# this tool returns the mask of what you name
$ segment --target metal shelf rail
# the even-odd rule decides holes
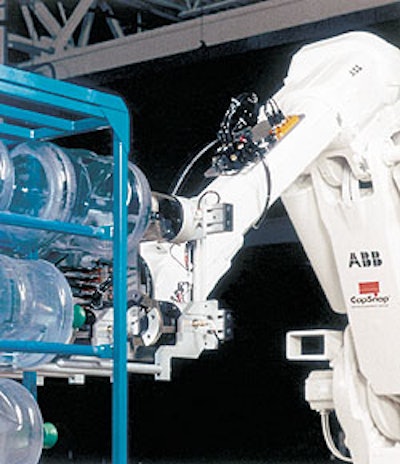
[[[94,347],[52,343],[0,340],[0,351],[22,351],[47,352],[63,354],[79,354],[113,359],[112,416],[112,463],[117,464],[127,464],[128,456],[128,401],[126,341],[127,337],[126,318],[127,296],[127,213],[126,201],[127,195],[128,157],[130,146],[130,123],[129,112],[122,98],[109,94],[15,69],[4,65],[0,65],[0,138],[8,147],[23,141],[36,140],[46,140],[109,128],[113,135],[114,183],[113,227],[93,227],[56,221],[50,221],[4,212],[0,212],[0,223],[88,236],[113,241],[114,331],[114,339],[113,346],[103,345]]]

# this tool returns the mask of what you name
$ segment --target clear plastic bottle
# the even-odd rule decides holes
[[[95,226],[107,226],[113,224],[113,157],[100,156],[86,150],[70,150],[59,147],[52,143],[28,142],[19,145],[12,150],[10,154],[15,173],[15,184],[13,197],[9,208],[10,212],[51,220]],[[35,250],[58,249],[65,250],[80,249],[100,257],[110,258],[112,251],[112,244],[108,241],[62,234],[40,230],[33,230],[3,225],[0,230],[0,246],[25,253]],[[147,226],[150,210],[151,196],[150,189],[143,173],[134,165],[129,162],[128,173],[128,226],[129,240],[134,242]]]
[[[0,381],[0,464],[38,464],[41,455],[43,444],[43,420],[37,402],[26,388],[17,382],[9,379],[2,378]]]
[[[14,190],[9,208],[10,212],[48,220],[69,221],[74,207],[77,187],[77,181],[74,167],[67,155],[55,145],[48,143],[28,142],[16,146],[10,153],[10,157],[14,170]],[[3,248],[27,254],[42,247],[56,237],[57,233],[11,226],[2,225],[0,232],[0,244]],[[82,179],[82,188],[87,187],[86,179]],[[76,214],[79,215],[79,208],[76,208]]]
[[[19,383],[9,379],[0,379],[0,464],[37,464],[42,453],[43,443],[43,419],[36,401],[26,388]]]
[[[79,214],[80,222],[85,225],[96,226],[96,227],[113,225],[113,184],[114,180],[113,171],[113,161],[111,157],[100,156],[90,151],[77,149],[66,151],[76,167],[79,167],[80,177],[86,177],[89,181],[89,191],[78,186],[76,194],[76,201],[77,205],[87,204],[84,217]],[[147,180],[143,173],[136,165],[128,162],[128,181],[127,198],[128,220],[128,250],[136,246],[147,227],[151,209],[151,191]],[[68,251],[75,250],[85,251],[97,258],[112,259],[112,242],[108,241],[79,236],[62,235],[58,237],[56,242],[50,246],[51,249],[64,250]],[[78,216],[74,213],[71,219],[75,223]]]
[[[0,339],[12,340],[54,342],[67,343],[72,335],[73,315],[73,300],[71,290],[64,276],[55,266],[44,260],[20,260],[0,255]],[[16,352],[0,352],[0,370],[7,371],[14,369],[33,367],[48,362],[54,358],[55,354]]]
[[[10,160],[8,150],[6,146],[0,141],[0,210],[4,210],[8,208],[10,204],[12,196],[14,181],[14,173],[13,166]]]

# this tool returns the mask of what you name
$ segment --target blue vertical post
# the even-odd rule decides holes
[[[37,400],[37,373],[33,371],[32,372],[26,371],[27,372],[23,372],[22,383],[30,392],[35,399]],[[32,259],[38,259],[38,252],[39,251],[35,250],[30,252],[27,258]]]
[[[114,304],[114,355],[112,413],[112,464],[127,464],[128,454],[128,385],[127,362],[127,332],[126,321],[127,299],[127,211],[126,203],[127,193],[127,153],[123,143],[114,131],[113,149],[114,153],[114,239],[113,282]]]
[[[37,376],[36,372],[24,372],[22,381],[23,385],[27,388],[35,399],[37,399]]]

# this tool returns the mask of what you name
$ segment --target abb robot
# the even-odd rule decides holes
[[[266,209],[280,196],[333,311],[347,314],[348,324],[345,332],[326,330],[295,331],[287,334],[287,357],[294,360],[328,360],[330,369],[311,372],[306,382],[306,398],[312,408],[320,411],[326,443],[336,457],[357,464],[397,464],[400,459],[400,309],[400,82],[400,51],[372,34],[353,32],[303,47],[293,58],[283,86],[267,103],[259,104],[255,95],[242,95],[232,102],[222,122],[215,146],[212,168],[205,174],[213,179],[200,194],[192,198],[154,196],[156,216],[152,225],[158,232],[158,240],[143,243],[141,253],[150,270],[154,284],[154,299],[172,301],[180,310],[176,345],[159,347],[155,353],[155,363],[163,367],[159,377],[168,377],[171,356],[188,355],[213,346],[224,336],[224,318],[213,301],[207,301],[208,294],[230,267],[231,260],[242,245],[244,234],[261,219]],[[329,414],[335,412],[342,427],[351,458],[347,457],[335,447],[329,431]],[[314,353],[303,350],[309,337],[321,338],[322,349]]]

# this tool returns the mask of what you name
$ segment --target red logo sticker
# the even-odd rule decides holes
[[[373,294],[376,296],[378,295],[380,291],[380,287],[379,282],[361,282],[363,283],[359,283],[359,293],[362,294]]]

